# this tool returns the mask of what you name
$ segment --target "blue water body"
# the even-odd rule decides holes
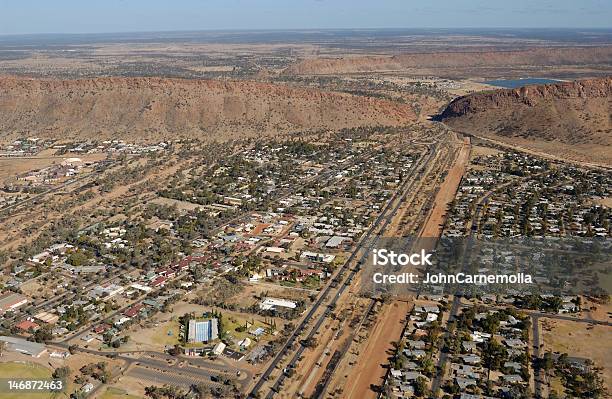
[[[485,81],[486,84],[499,87],[508,88],[514,88],[521,87],[526,85],[539,84],[545,84],[556,83],[560,81],[558,80],[549,79],[543,78],[526,78],[522,79],[515,79],[499,80],[495,80]]]

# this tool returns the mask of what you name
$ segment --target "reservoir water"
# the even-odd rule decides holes
[[[505,79],[485,81],[484,83],[489,85],[506,88],[515,88],[527,85],[536,84],[547,84],[561,82],[557,80],[543,78],[525,78],[521,79]]]

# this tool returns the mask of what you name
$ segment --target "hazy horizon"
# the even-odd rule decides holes
[[[365,40],[387,46],[390,42],[403,43],[415,42],[429,38],[457,35],[473,42],[483,39],[490,43],[501,42],[508,42],[508,40],[529,41],[533,43],[555,43],[559,45],[569,44],[600,45],[612,45],[612,28],[581,29],[569,28],[530,28],[526,29],[508,28],[380,28],[376,29],[356,28],[328,29],[239,29],[156,31],[89,33],[45,33],[0,35],[0,47],[11,48],[22,46],[88,45],[114,42],[129,43],[151,43],[160,42],[193,43],[310,43],[318,45],[346,43]]]
[[[500,0],[466,0],[459,2],[452,0],[440,0],[426,4],[408,0],[382,0],[375,3],[367,0],[297,0],[290,2],[278,0],[260,0],[256,2],[244,0],[187,0],[172,3],[158,0],[136,0],[128,2],[124,0],[109,0],[103,3],[95,3],[66,0],[47,2],[36,0],[24,0],[17,3],[4,4],[0,20],[0,35],[137,33],[146,32],[265,30],[356,29],[408,29],[412,28],[435,29],[451,27],[455,29],[476,28],[497,29],[558,28],[577,29],[608,29],[612,27],[612,2],[601,0],[543,0],[536,2],[529,0],[516,0],[510,3]]]

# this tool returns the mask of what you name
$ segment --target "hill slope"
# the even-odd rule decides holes
[[[525,145],[558,155],[608,164],[612,164],[612,77],[554,84],[528,86],[516,89],[507,89],[477,93],[459,98],[450,103],[441,115],[441,119],[450,126],[460,130]]]
[[[586,47],[584,48],[544,48],[510,51],[503,51],[487,50],[468,52],[446,52],[405,54],[394,56],[363,56],[340,58],[316,58],[303,60],[288,67],[284,72],[285,74],[300,75],[349,73],[414,69],[424,69],[442,71],[451,75],[460,70],[495,68],[523,67],[527,68],[555,66],[612,65],[612,47]]]
[[[406,105],[383,100],[332,92],[253,82],[167,79],[163,78],[107,78],[72,80],[50,80],[19,78],[1,78],[0,83],[0,138],[24,135],[58,138],[120,138],[135,141],[140,140],[182,137],[205,138],[209,137],[220,138],[315,129],[336,129],[346,127],[405,124],[415,118],[413,110]]]

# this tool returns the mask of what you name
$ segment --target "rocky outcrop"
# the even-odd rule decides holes
[[[572,159],[583,162],[592,162],[602,165],[612,165],[612,77],[554,84],[528,86],[516,89],[508,89],[477,93],[458,98],[449,104],[440,117],[446,124],[460,131],[487,137],[554,155],[564,159]]]
[[[530,85],[515,89],[506,89],[477,93],[458,98],[451,102],[441,115],[443,119],[453,118],[481,112],[489,112],[495,109],[505,110],[521,106],[534,107],[551,101],[570,100],[588,100],[604,98],[612,98],[612,77],[597,79],[593,79],[542,85]]]
[[[159,78],[103,78],[72,80],[53,80],[6,77],[0,79],[0,136],[31,135],[56,138],[118,138],[136,140],[183,137],[204,138],[208,137],[221,138],[228,136],[235,137],[270,133],[382,125],[392,126],[405,124],[416,117],[409,105],[379,99],[291,86],[245,81],[190,80]]]

